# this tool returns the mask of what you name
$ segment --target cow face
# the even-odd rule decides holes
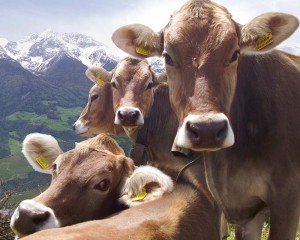
[[[210,1],[189,1],[179,10],[173,14],[169,22],[162,32],[156,33],[147,27],[140,25],[130,25],[120,28],[114,33],[112,38],[116,45],[125,51],[139,57],[144,57],[145,53],[152,55],[162,54],[165,58],[171,105],[181,123],[175,141],[175,145],[199,151],[205,150],[212,151],[232,146],[234,142],[234,134],[230,124],[229,115],[237,81],[237,69],[240,53],[255,53],[263,52],[276,46],[293,33],[299,25],[298,20],[291,15],[279,13],[267,13],[259,16],[246,25],[242,26],[233,21],[231,16],[225,8]],[[140,47],[145,51],[139,51]]]
[[[105,135],[100,135],[77,144],[75,148],[65,153],[60,149],[56,140],[52,136],[34,133],[27,136],[23,143],[23,152],[29,162],[35,170],[46,173],[52,174],[52,179],[51,184],[47,190],[34,199],[22,201],[13,215],[11,222],[11,227],[18,236],[24,236],[43,229],[59,227],[73,224],[89,220],[102,218],[113,212],[116,201],[119,195],[119,186],[124,177],[131,174],[134,168],[132,160],[125,157],[123,150],[117,144],[114,140]]]
[[[109,78],[110,74],[107,72],[108,76],[103,76],[102,78],[96,74],[96,68],[90,68],[85,72],[88,78],[96,84],[90,89],[89,95],[88,102],[77,121],[74,123],[73,128],[76,134],[84,135],[88,135],[94,133],[114,133],[114,127],[113,120],[115,115],[113,110],[112,97],[112,91],[109,83],[103,82],[101,79]]]
[[[170,177],[159,170],[150,166],[134,167],[133,162],[130,158],[125,157],[124,152],[113,139],[103,134],[77,144],[73,150],[63,153],[55,139],[51,136],[42,134],[35,133],[27,136],[23,143],[23,153],[35,170],[45,173],[52,174],[52,179],[51,184],[48,189],[34,199],[22,201],[14,213],[11,220],[11,227],[16,234],[20,237],[45,229],[61,227],[85,221],[104,218],[116,210],[116,205],[121,203],[130,207],[160,198],[164,193],[173,191],[173,183]]]
[[[157,83],[157,82],[162,80],[164,75],[157,76],[151,71],[149,63],[145,60],[141,60],[128,57],[121,61],[114,70],[110,78],[105,80],[110,82],[112,88],[113,102],[113,108],[115,112],[115,118],[114,123],[118,125],[122,125],[126,132],[129,134],[133,133],[138,127],[144,124],[144,119],[149,113],[153,103],[154,98],[153,90]],[[106,70],[97,67],[97,71],[92,74],[105,75]]]

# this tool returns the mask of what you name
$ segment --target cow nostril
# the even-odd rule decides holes
[[[186,126],[191,138],[192,138],[196,140],[198,140],[200,138],[198,126],[195,124],[193,124],[189,122],[187,122]]]
[[[76,124],[73,124],[72,128],[75,132],[76,128]]]
[[[228,130],[228,125],[226,120],[225,120],[220,123],[219,124],[219,128],[216,134],[216,140],[217,142],[221,142],[224,141],[225,137],[226,138]]]
[[[133,111],[131,114],[132,120],[135,120],[133,121],[137,120],[138,116],[139,116],[139,112],[137,111]]]
[[[119,110],[118,114],[118,118],[122,121],[124,121],[124,115],[121,110],[120,112]]]
[[[32,222],[36,225],[40,224],[40,223],[44,222],[49,219],[50,215],[51,214],[47,211],[44,212],[34,213],[32,217]]]

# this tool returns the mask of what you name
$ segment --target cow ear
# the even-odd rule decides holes
[[[98,146],[99,149],[108,151],[113,154],[116,155],[120,155],[125,156],[125,152],[113,138],[106,134],[100,133],[102,134],[99,134],[94,138],[87,140],[90,141],[95,141],[95,144],[92,144]]]
[[[134,163],[132,159],[127,157],[123,157],[122,160],[122,166],[123,170],[126,174],[127,176],[131,176],[134,171],[135,168]]]
[[[33,133],[28,135],[27,135],[23,142],[22,151],[24,155],[32,167],[37,171],[44,173],[51,174],[51,168],[52,164],[60,154],[64,153],[59,146],[55,138],[49,135],[37,133]]]
[[[164,193],[170,192],[173,190],[174,186],[172,179],[167,175],[158,169],[151,166],[140,166],[142,167],[137,167],[129,178],[127,178],[122,188],[121,195],[122,193],[121,199],[120,197],[119,202],[131,207],[150,201],[160,198]]]
[[[96,84],[97,84],[100,86],[104,85],[106,82],[110,82],[112,77],[112,73],[108,71],[101,67],[90,67],[92,68],[88,68],[85,73],[88,78]]]
[[[154,31],[150,28],[146,26],[139,24],[130,24],[132,25],[127,25],[120,28],[115,31],[112,36],[112,40],[118,48],[133,56],[140,58],[143,58],[155,56],[161,56],[163,49],[163,45],[161,40],[162,38],[162,32],[158,33]]]
[[[275,47],[286,39],[293,34],[299,25],[299,20],[295,17],[289,14],[279,13],[265,13],[255,18],[247,24],[241,27],[241,37],[240,41],[241,49],[244,52],[250,51],[251,52],[261,52],[269,50]]]

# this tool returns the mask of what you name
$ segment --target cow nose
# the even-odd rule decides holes
[[[203,147],[219,146],[219,145],[223,143],[223,142],[227,136],[228,128],[228,124],[226,120],[222,120],[218,121],[211,121],[199,122],[195,123],[187,122],[186,127],[188,133],[191,140],[193,144],[198,145],[200,144]]]
[[[73,131],[77,130],[76,129],[76,124],[75,122],[72,126]]]
[[[140,112],[136,110],[119,110],[118,113],[118,117],[122,125],[136,125],[138,119],[140,114]]]
[[[13,223],[12,224],[12,228],[16,230],[20,233],[27,235],[36,232],[39,228],[41,226],[48,220],[50,216],[50,212],[40,209],[34,209],[32,210],[27,208],[20,205],[16,211],[18,211]]]

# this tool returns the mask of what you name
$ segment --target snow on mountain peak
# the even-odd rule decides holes
[[[59,57],[63,54],[65,54],[80,61],[87,66],[108,64],[106,62],[114,62],[119,60],[119,58],[113,54],[111,50],[101,43],[85,35],[76,33],[59,33],[49,29],[39,34],[31,34],[18,41],[8,41],[0,38],[0,46],[5,50],[7,55],[13,59],[17,60],[24,68],[36,74],[41,74],[48,69],[53,61],[52,60]]]

